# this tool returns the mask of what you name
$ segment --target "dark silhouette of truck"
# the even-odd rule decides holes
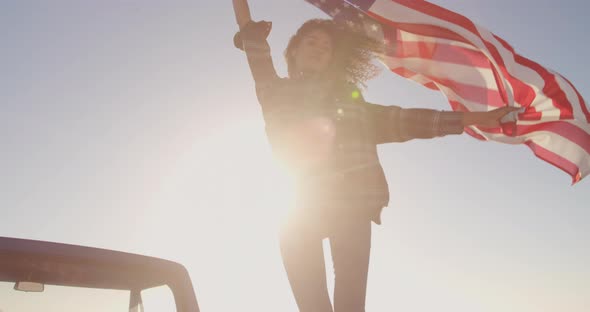
[[[46,286],[68,289],[80,289],[84,291],[116,290],[128,297],[129,311],[144,311],[142,293],[146,290],[156,287],[168,286],[173,308],[179,312],[198,312],[199,308],[193,286],[187,270],[180,264],[163,259],[109,250],[65,244],[21,239],[0,237],[0,285],[11,285],[0,289],[0,311],[11,312],[4,304],[18,305],[15,300],[40,300],[39,297],[22,297],[31,294],[43,295]]]

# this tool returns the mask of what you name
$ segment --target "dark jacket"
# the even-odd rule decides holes
[[[236,46],[245,51],[255,83],[257,97],[261,106],[266,126],[266,132],[273,151],[279,160],[285,163],[295,174],[297,182],[297,199],[299,204],[312,212],[312,216],[323,216],[329,218],[368,218],[378,223],[381,209],[389,204],[388,186],[377,153],[377,144],[393,142],[401,142],[416,138],[430,138],[463,132],[462,114],[425,109],[406,109],[396,106],[384,106],[366,102],[357,87],[343,81],[301,77],[295,78],[280,78],[275,71],[266,37],[270,31],[270,22],[251,22],[237,34],[235,40]]]

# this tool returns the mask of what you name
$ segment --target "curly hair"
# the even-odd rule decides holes
[[[380,68],[372,62],[376,53],[380,53],[384,48],[382,44],[376,40],[369,37],[364,34],[349,27],[327,19],[311,19],[304,23],[290,39],[284,54],[287,64],[289,77],[293,77],[298,73],[295,73],[295,58],[292,52],[299,44],[306,35],[315,30],[319,29],[327,33],[332,40],[333,50],[332,60],[328,69],[328,75],[341,80],[357,85],[365,86],[365,82],[377,76],[380,72]]]

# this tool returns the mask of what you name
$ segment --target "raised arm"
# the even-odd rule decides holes
[[[270,52],[270,48],[266,39],[271,30],[272,23],[264,21],[254,22],[251,18],[247,0],[233,0],[233,4],[237,23],[238,23],[240,30],[234,37],[234,43],[236,47],[246,52],[247,58],[256,86],[257,94],[262,105],[265,91],[278,77],[275,70]]]
[[[236,21],[239,27],[239,29],[242,29],[248,22],[252,21],[251,18],[249,7],[247,0],[232,0]]]

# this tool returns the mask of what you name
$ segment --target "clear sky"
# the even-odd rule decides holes
[[[38,239],[93,246],[151,255],[181,262],[189,269],[203,311],[255,310],[260,311],[296,311],[278,251],[277,228],[291,196],[288,181],[271,158],[264,133],[263,122],[245,57],[231,42],[236,26],[230,1],[25,1],[0,1],[0,201],[0,236]],[[380,146],[379,152],[392,192],[392,203],[383,213],[383,225],[374,227],[367,310],[376,311],[554,311],[584,312],[590,307],[590,243],[589,179],[571,187],[568,175],[536,158],[526,147],[479,141],[464,135]],[[522,54],[568,77],[586,98],[590,99],[588,21],[588,4],[582,1],[512,0],[481,1],[437,0],[438,4],[465,15],[506,39]],[[250,1],[254,18],[274,21],[269,40],[279,74],[286,75],[282,54],[289,37],[306,19],[323,16],[322,12],[301,0]],[[386,72],[370,83],[364,97],[371,102],[404,106],[449,109],[444,97]]]

